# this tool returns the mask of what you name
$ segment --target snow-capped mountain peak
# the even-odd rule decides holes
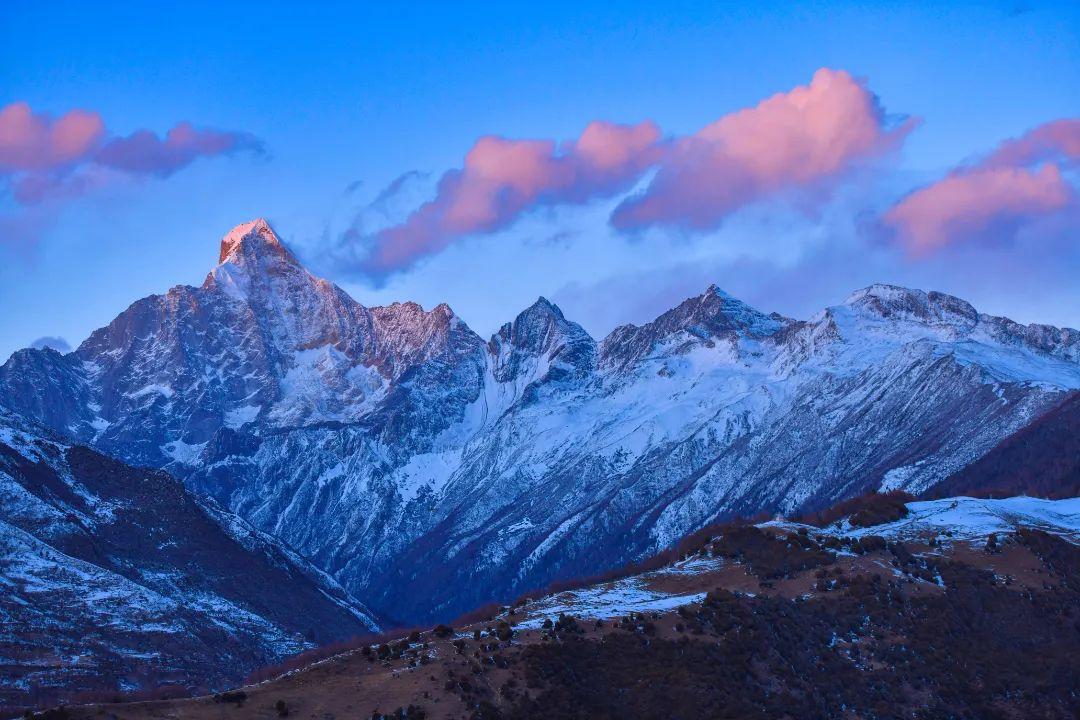
[[[543,296],[539,296],[535,302],[519,314],[515,321],[519,325],[530,324],[530,318],[541,318],[546,319],[550,318],[559,322],[566,320],[560,308]]]
[[[567,320],[559,307],[541,296],[534,304],[524,310],[511,322],[504,324],[488,343],[488,347],[493,356],[493,374],[498,381],[505,382],[528,376],[530,382],[543,379],[549,380],[585,376],[596,367],[596,342],[579,324]]]
[[[222,238],[219,255],[219,264],[231,261],[239,263],[250,257],[272,255],[295,264],[299,264],[264,218],[257,219],[237,225]]]
[[[583,340],[587,333],[576,323],[567,321],[560,308],[541,296],[534,304],[524,310],[511,322],[504,324],[492,341],[500,343],[508,343],[518,349],[538,353],[551,349],[552,344],[562,342]]]
[[[227,233],[221,240],[218,265],[210,271],[204,283],[203,288],[220,290],[235,299],[251,300],[253,295],[265,296],[286,293],[293,294],[299,286],[323,286],[320,290],[324,293],[331,292],[332,285],[313,276],[301,265],[295,256],[282,242],[265,219],[260,218],[237,226]]]
[[[658,351],[683,353],[699,345],[710,345],[722,340],[735,341],[741,338],[764,338],[775,334],[785,326],[785,322],[776,316],[766,315],[721,290],[713,283],[700,295],[689,298],[644,326],[626,325],[616,328],[602,343],[602,364],[612,368],[627,368]]]
[[[954,296],[934,291],[927,292],[888,284],[875,284],[854,292],[845,300],[843,304],[865,314],[876,316],[880,318],[911,321],[927,324],[946,324],[961,329],[971,329],[979,321],[979,314],[971,304]]]

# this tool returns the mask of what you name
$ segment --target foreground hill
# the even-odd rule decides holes
[[[194,497],[165,472],[133,468],[87,448],[70,444],[0,407],[0,707],[36,706],[74,696],[81,690],[139,690],[172,683],[184,687],[216,687],[235,682],[251,669],[310,647],[378,627],[366,609],[330,579],[280,543],[213,503]]]
[[[259,673],[271,679],[216,696],[173,701],[68,708],[65,717],[91,719],[108,713],[128,719],[321,717],[482,718],[1071,718],[1080,710],[1080,671],[1074,661],[1080,648],[1080,501],[947,499],[905,504],[887,499],[872,506],[893,516],[884,523],[866,526],[858,513],[821,527],[786,522],[720,526],[683,546],[683,558],[652,570],[560,592],[528,596],[477,621],[363,643],[299,670]]]
[[[263,220],[240,225],[223,239],[217,264],[200,287],[181,286],[138,301],[67,356],[48,350],[20,350],[0,370],[0,403],[130,464],[165,468],[255,526],[287,543],[379,614],[403,622],[434,622],[494,597],[508,597],[559,578],[589,574],[655,553],[709,522],[740,514],[812,510],[873,488],[924,491],[973,462],[1080,387],[1080,332],[988,316],[952,295],[881,285],[866,288],[804,321],[766,314],[712,286],[644,325],[624,325],[599,342],[542,298],[484,341],[443,304],[427,312],[413,302],[366,308],[336,286],[309,273]]]

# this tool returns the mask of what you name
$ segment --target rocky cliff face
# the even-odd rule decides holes
[[[3,681],[0,685],[0,704],[55,697],[54,692],[84,689],[132,690],[166,684],[218,686],[236,681],[250,670],[311,646],[369,631],[377,627],[369,612],[335,582],[276,539],[261,532],[211,500],[196,497],[163,471],[135,468],[64,440],[0,407],[0,604]]]
[[[402,622],[434,619],[565,576],[593,572],[655,550],[707,522],[726,516],[819,507],[873,487],[923,490],[970,463],[1080,385],[1080,333],[985,316],[957,297],[890,286],[871,286],[805,321],[764,314],[713,287],[642,326],[621,326],[599,343],[543,298],[484,342],[444,305],[427,312],[411,303],[368,309],[304,270],[263,221],[238,226],[222,243],[220,262],[200,288],[180,287],[136,303],[71,354],[21,350],[0,371],[0,400],[43,423],[129,461],[167,468],[264,531],[284,540],[377,611]]]

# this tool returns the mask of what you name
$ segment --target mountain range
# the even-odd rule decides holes
[[[16,351],[0,370],[0,405],[61,438],[132,465],[163,470],[180,480],[196,502],[220,507],[327,575],[382,625],[429,622],[563,578],[591,573],[651,554],[710,522],[741,515],[811,511],[870,489],[927,492],[1068,398],[1080,387],[1080,332],[985,315],[955,296],[885,285],[870,286],[802,321],[759,311],[712,286],[644,325],[623,325],[599,341],[542,297],[485,341],[443,304],[428,311],[413,302],[366,308],[334,284],[310,274],[263,219],[239,225],[222,239],[218,262],[200,287],[179,286],[136,302],[67,355],[48,348]]]

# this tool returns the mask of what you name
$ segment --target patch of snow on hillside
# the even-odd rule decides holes
[[[15,432],[12,428],[4,427],[0,427],[0,443],[1,443],[10,447],[14,447],[16,437]]]
[[[268,418],[272,423],[284,425],[332,421],[346,422],[356,420],[370,410],[386,389],[384,380],[374,368],[357,365],[347,356],[331,344],[320,347],[295,351],[292,356],[292,364],[279,382],[282,398],[274,404]]]
[[[648,580],[667,575],[687,576],[716,571],[724,565],[724,561],[716,558],[694,557],[655,571],[590,587],[566,591],[541,599],[526,606],[524,610],[527,619],[514,623],[515,627],[526,629],[541,627],[545,619],[557,619],[560,614],[589,618],[606,619],[624,616],[633,612],[665,611],[703,600],[706,593],[671,594],[647,588]]]
[[[161,446],[161,451],[175,461],[185,465],[194,465],[205,446],[207,443],[189,444],[181,440],[176,440]]]
[[[1080,368],[1077,364],[1035,352],[1025,347],[967,341],[957,343],[950,348],[954,358],[962,365],[975,365],[981,367],[985,382],[991,383],[996,381],[1028,383],[1051,390],[1080,388]]]
[[[936,535],[967,541],[982,540],[993,534],[1014,532],[1020,527],[1034,528],[1059,536],[1071,542],[1080,544],[1080,498],[1050,500],[1021,496],[1003,499],[981,499],[961,496],[952,498],[907,503],[909,515],[898,521],[867,527],[853,527],[846,522],[822,529],[781,520],[762,523],[758,527],[776,527],[788,529],[806,528],[812,534],[854,537],[879,536],[889,539],[913,539]]]
[[[443,488],[460,466],[461,450],[453,449],[441,452],[417,454],[411,457],[408,463],[395,473],[398,488],[405,502],[416,498],[425,486],[437,495]]]
[[[527,517],[505,528],[502,532],[507,533],[511,533],[534,528],[535,524]]]
[[[918,471],[918,463],[915,464],[893,468],[885,473],[880,484],[878,491],[883,493],[903,488],[908,480]]]
[[[549,597],[527,606],[526,611],[528,619],[514,624],[516,628],[529,629],[541,627],[546,619],[556,620],[561,613],[580,618],[608,619],[623,616],[633,612],[664,611],[703,600],[707,593],[697,593],[682,595],[675,595],[647,589],[641,577],[632,577],[604,585],[565,592]]]
[[[246,405],[229,410],[224,413],[223,420],[224,424],[228,427],[235,430],[247,423],[254,421],[258,415],[261,408],[256,405]]]
[[[525,573],[533,566],[569,532],[577,519],[577,515],[573,515],[563,520],[547,537],[542,540],[522,562],[518,573],[518,577],[524,577]]]
[[[1037,528],[1076,542],[1080,542],[1080,498],[1051,500],[1020,496],[1006,499],[983,499],[960,497],[908,503],[909,516],[899,521],[869,528],[855,528],[846,532],[849,536],[880,535],[887,537],[901,537],[919,535],[929,532],[950,533],[954,539],[981,539],[995,533],[1013,532],[1020,526]]]
[[[167,385],[152,383],[132,392],[125,393],[126,396],[133,399],[155,394],[161,395],[166,398],[171,398],[174,394],[174,390]]]

